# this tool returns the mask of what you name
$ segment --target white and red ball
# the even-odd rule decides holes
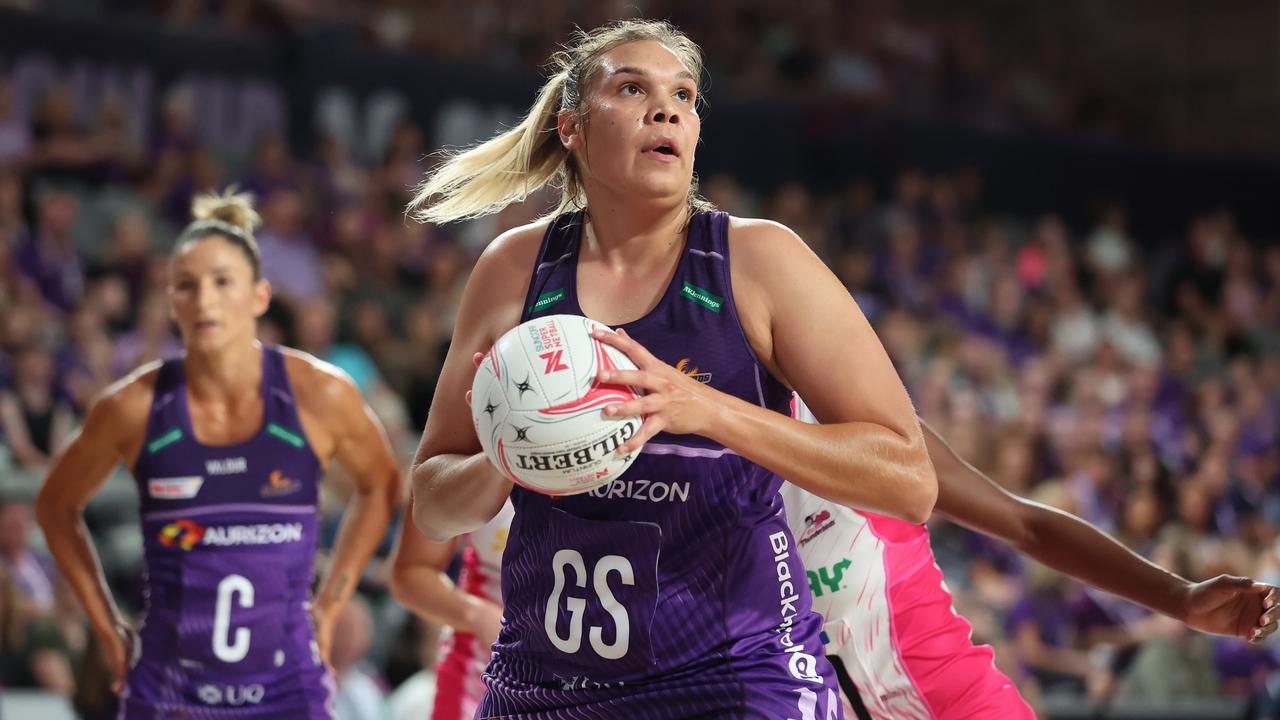
[[[628,386],[600,384],[596,379],[600,370],[636,368],[624,354],[591,336],[592,328],[609,328],[585,317],[573,315],[552,315],[528,321],[505,333],[488,352],[473,378],[471,411],[476,430],[485,455],[508,478],[530,489],[553,496],[581,493],[609,484],[629,467],[638,453],[618,457],[614,450],[638,432],[643,420],[639,416],[609,417],[601,412],[606,406],[638,398],[638,392]]]

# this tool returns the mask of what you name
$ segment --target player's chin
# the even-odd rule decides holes
[[[639,173],[631,191],[632,197],[652,201],[669,200],[682,201],[687,197],[692,180],[692,176],[686,172],[675,169],[657,168]]]
[[[185,335],[186,347],[190,350],[194,350],[202,352],[212,352],[222,348],[228,343],[228,334],[221,328],[192,332]]]

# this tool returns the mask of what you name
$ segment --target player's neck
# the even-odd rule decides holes
[[[590,231],[586,236],[586,250],[611,265],[616,264],[647,263],[656,258],[668,256],[683,240],[690,210],[683,201],[673,206],[614,201],[610,198],[589,201],[588,212]]]
[[[257,340],[246,342],[230,343],[223,348],[204,352],[188,349],[184,360],[186,380],[189,395],[201,398],[223,398],[242,394],[245,390],[256,391],[261,385],[262,362],[262,346]]]

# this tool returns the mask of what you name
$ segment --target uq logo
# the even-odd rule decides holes
[[[226,705],[231,706],[256,705],[261,703],[265,695],[265,686],[256,683],[248,685],[226,685],[204,684],[197,689],[197,696],[203,704],[213,706]]]

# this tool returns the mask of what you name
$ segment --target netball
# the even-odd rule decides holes
[[[571,315],[553,315],[526,322],[506,333],[487,354],[478,369],[472,387],[472,416],[485,455],[510,479],[533,490],[554,496],[582,493],[612,482],[633,463],[636,453],[620,457],[613,451],[638,431],[642,417],[608,418],[601,412],[606,406],[635,399],[638,394],[629,387],[599,384],[595,378],[602,369],[635,369],[630,359],[591,336],[593,328],[608,328],[588,318]]]

